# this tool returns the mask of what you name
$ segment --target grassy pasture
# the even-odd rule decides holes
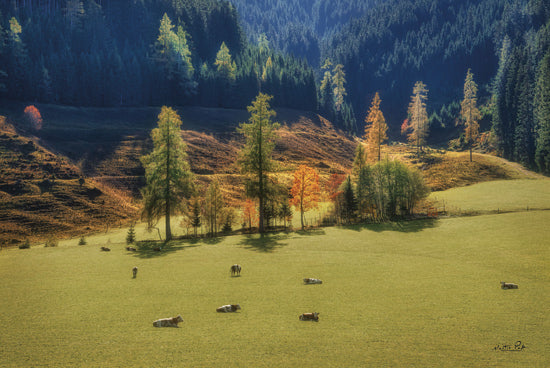
[[[302,233],[238,236],[195,242],[174,242],[161,253],[144,250],[136,253],[125,252],[122,232],[88,238],[88,246],[76,246],[77,240],[62,242],[59,248],[34,247],[29,250],[8,249],[0,251],[0,326],[0,366],[68,366],[209,367],[222,365],[236,367],[387,367],[546,367],[550,364],[548,306],[550,299],[549,211],[526,212],[328,229]],[[154,319],[182,314],[184,321],[179,329],[160,329],[151,327]],[[496,344],[513,344],[519,339],[528,347],[520,352],[494,351]],[[233,314],[217,314],[215,308],[226,303],[240,303],[243,311]],[[320,322],[299,322],[299,313],[320,311]],[[243,267],[242,277],[229,277],[229,265],[239,262]],[[499,281],[518,282],[519,290],[500,290]],[[302,285],[302,277],[319,277],[324,285]],[[98,251],[109,235],[112,252]],[[139,266],[138,278],[131,279],[131,267]]]
[[[465,214],[494,213],[512,211],[541,210],[546,210],[550,209],[550,179],[522,179],[520,180],[505,180],[485,182],[469,186],[450,189],[442,192],[435,192],[431,194],[430,199],[437,201],[440,207],[444,204],[447,211],[453,214]]]

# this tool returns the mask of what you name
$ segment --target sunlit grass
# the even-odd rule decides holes
[[[486,216],[325,229],[316,231],[228,237],[202,241],[175,241],[159,253],[146,250],[133,253],[124,250],[125,228],[89,238],[85,247],[63,241],[58,248],[33,247],[29,250],[4,250],[0,252],[0,299],[2,303],[0,345],[0,366],[69,366],[208,367],[220,365],[250,367],[396,366],[405,367],[547,367],[550,357],[546,348],[549,329],[546,313],[550,289],[549,254],[548,247],[550,212],[527,212]],[[179,329],[153,329],[154,319],[182,314],[184,321]],[[521,339],[528,348],[516,354],[492,350],[498,344],[509,344]],[[217,314],[214,308],[227,303],[240,303],[243,309],[237,314]],[[298,321],[299,313],[320,311],[320,323]],[[228,268],[235,262],[243,265],[242,277],[230,277]],[[519,282],[519,290],[501,291],[499,281]],[[323,279],[323,285],[302,285],[304,276]],[[111,252],[99,252],[99,245],[110,239]],[[139,266],[138,278],[132,280],[131,267]],[[138,240],[143,229],[137,228]]]
[[[536,180],[525,179],[521,180],[494,181],[478,184],[466,187],[455,188],[442,192],[435,192],[431,194],[430,198],[438,202],[438,207],[442,209],[443,205],[447,211],[453,214],[484,212],[522,211],[540,209],[550,209],[550,179],[542,179]]]

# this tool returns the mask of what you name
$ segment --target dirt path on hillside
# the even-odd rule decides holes
[[[489,160],[493,161],[506,169],[517,172],[518,176],[527,178],[532,179],[541,179],[548,178],[543,175],[532,171],[527,169],[522,165],[518,163],[509,161],[503,158],[487,154],[476,153],[481,156],[483,156]]]

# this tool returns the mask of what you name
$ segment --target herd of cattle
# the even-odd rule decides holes
[[[183,318],[179,314],[177,317],[165,318],[160,319],[153,322],[153,327],[178,327],[178,322],[183,322]],[[239,304],[228,304],[216,308],[216,312],[223,313],[227,313],[236,312],[242,308]],[[319,322],[319,312],[314,312],[312,313],[304,313],[299,316],[299,320],[304,321],[312,321]],[[240,276],[241,269],[241,265],[235,264],[231,266],[230,271],[231,276]],[[304,284],[322,284],[321,280],[314,278],[303,278]],[[138,269],[136,266],[132,270],[133,274],[133,278],[136,278]]]
[[[165,318],[160,319],[153,322],[153,327],[178,327],[178,323],[184,321],[180,314],[177,317]],[[238,304],[228,304],[216,308],[216,312],[225,313],[236,312],[237,310],[241,310],[241,306]],[[312,321],[319,322],[319,312],[314,312],[312,313],[304,313],[299,316],[299,320],[304,321]],[[239,264],[235,264],[230,267],[230,272],[231,276],[240,276],[242,267]],[[519,289],[518,285],[514,283],[502,282],[501,280],[501,288],[505,290],[510,289]],[[314,278],[304,278],[303,281],[305,285],[316,284],[322,284],[322,280]],[[137,278],[138,267],[133,267],[132,272],[133,278]],[[131,247],[126,247],[126,251],[136,251],[136,249]],[[101,247],[101,251],[110,251],[110,249],[106,247]],[[156,251],[160,251],[160,246],[159,249],[153,249]]]

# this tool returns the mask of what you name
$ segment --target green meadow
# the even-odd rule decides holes
[[[482,211],[519,205],[513,212],[358,226],[323,228],[318,230],[260,235],[242,235],[195,241],[185,240],[171,242],[159,254],[145,246],[135,253],[124,250],[125,228],[87,238],[88,245],[78,246],[78,239],[61,242],[58,248],[5,249],[0,252],[0,367],[211,367],[215,366],[248,367],[550,367],[548,306],[550,302],[550,211],[522,210],[525,196],[550,209],[550,187],[547,180],[497,182],[499,191],[508,191],[507,206],[498,204],[497,192],[486,183],[435,194],[450,207]],[[153,320],[182,314],[184,321],[179,328],[153,328]],[[217,306],[238,302],[243,309],[237,313],[224,314],[214,312]],[[297,317],[303,312],[319,312],[320,322],[301,322]],[[241,277],[230,277],[229,268],[234,262],[242,265]],[[500,281],[519,283],[519,290],[501,290]],[[323,285],[303,285],[303,277],[321,278]],[[525,348],[520,351],[502,351],[519,340]],[[138,240],[155,234],[146,234],[140,226],[137,232]],[[140,268],[136,279],[131,279],[133,266]],[[99,246],[109,245],[111,252],[100,252]]]

